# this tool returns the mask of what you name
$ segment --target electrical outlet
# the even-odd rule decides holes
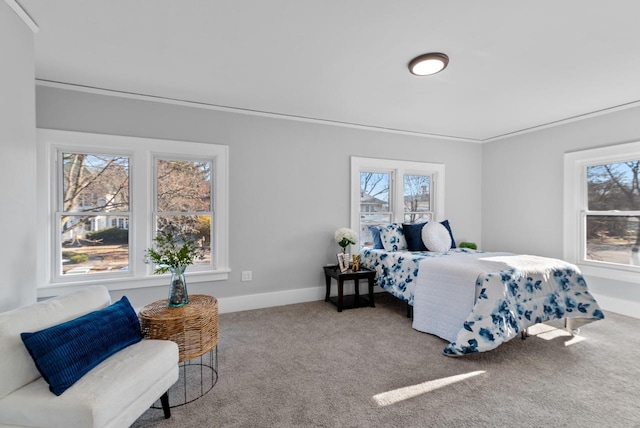
[[[241,281],[251,281],[252,279],[252,271],[242,271],[241,274]]]

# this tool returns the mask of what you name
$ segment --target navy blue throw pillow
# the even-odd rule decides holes
[[[403,228],[405,237],[407,242],[407,246],[409,251],[428,251],[422,240],[422,228],[428,223],[426,222],[422,223],[408,224],[403,224]],[[448,231],[451,238],[451,248],[456,248],[456,243],[448,220],[443,220],[445,221],[440,222]]]
[[[423,223],[407,224],[402,224],[403,228],[405,237],[407,242],[407,247],[408,251],[427,251],[427,249],[423,242],[422,237],[422,228],[428,223],[424,222]]]
[[[456,248],[456,243],[448,220],[443,220],[445,221],[440,222],[449,232],[451,239],[451,248]]]
[[[142,337],[138,317],[125,295],[121,300],[101,310],[95,311],[58,325],[33,333],[21,333],[21,337],[42,376],[47,382],[51,391],[56,395],[60,395],[84,375],[107,358],[124,348],[140,341]]]

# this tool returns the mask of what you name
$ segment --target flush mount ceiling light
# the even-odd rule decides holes
[[[426,53],[415,58],[409,63],[408,67],[411,73],[418,76],[423,76],[435,74],[441,71],[447,67],[450,58],[445,53]]]

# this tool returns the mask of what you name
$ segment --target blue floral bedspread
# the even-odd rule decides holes
[[[476,300],[471,313],[460,327],[460,331],[455,340],[445,347],[444,354],[452,356],[488,351],[517,336],[528,327],[551,319],[574,318],[582,318],[592,320],[603,319],[604,315],[595,300],[591,295],[582,274],[575,268],[568,267],[564,269],[555,269],[551,275],[524,274],[514,269],[509,269],[480,274],[475,285]],[[366,248],[359,252],[362,265],[376,271],[377,285],[401,300],[413,306],[414,302],[414,289],[417,283],[420,262],[428,257],[442,257],[448,254],[463,253],[477,254],[479,251],[464,249],[451,250],[447,253],[417,252],[399,251],[395,252]]]
[[[428,257],[441,257],[447,254],[454,253],[474,253],[478,251],[467,249],[453,249],[446,253],[441,253],[424,251],[422,252],[398,251],[390,252],[382,249],[362,248],[359,253],[361,265],[368,268],[376,271],[376,279],[377,285],[396,297],[412,306],[414,302],[414,293],[413,291],[417,281],[420,261]]]
[[[475,285],[476,289],[476,300],[472,310],[454,341],[445,347],[443,353],[452,356],[488,351],[517,336],[531,326],[554,319],[573,318],[580,318],[582,323],[603,319],[604,315],[596,301],[589,292],[586,282],[578,269],[570,264],[565,268],[554,269],[551,275],[524,273],[515,269],[510,269],[479,275]]]

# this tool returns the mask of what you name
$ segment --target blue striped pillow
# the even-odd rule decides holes
[[[47,382],[51,391],[57,395],[61,394],[92,369],[110,356],[130,345],[139,342],[142,338],[138,317],[125,295],[121,300],[105,308],[55,326],[36,332],[21,333],[21,337],[42,376]]]

